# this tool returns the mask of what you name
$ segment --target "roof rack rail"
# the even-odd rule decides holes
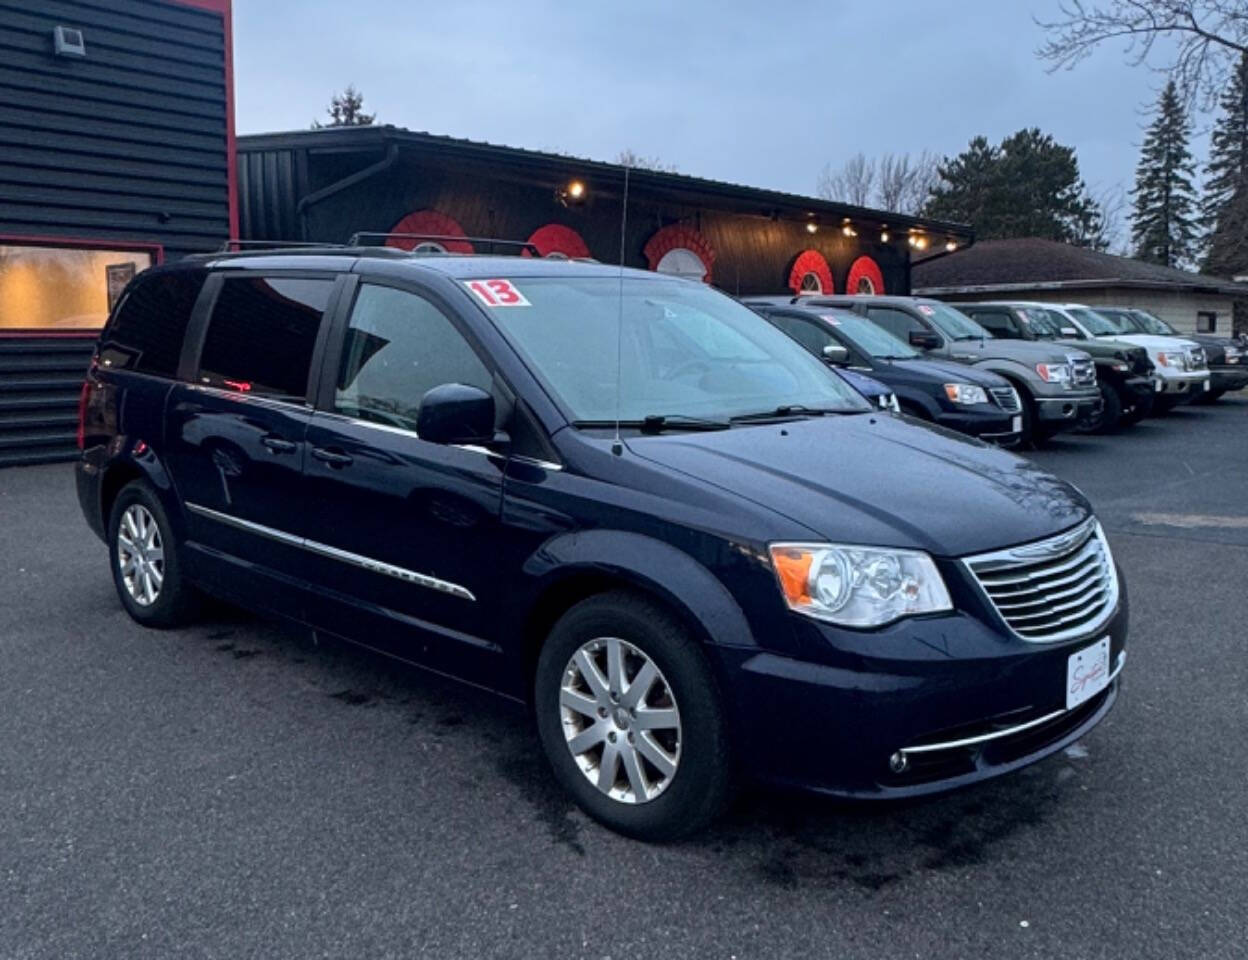
[[[349,248],[370,245],[361,241],[365,238],[386,240],[397,239],[439,243],[467,242],[473,244],[489,244],[489,252],[493,254],[495,246],[517,247],[533,256],[541,256],[539,249],[531,242],[484,237],[393,232],[382,232],[363,231],[352,234],[347,243]]]
[[[236,249],[242,251],[252,248],[342,248],[342,244],[327,242],[280,240],[255,240],[229,239],[223,243],[218,252],[223,253],[231,252]]]

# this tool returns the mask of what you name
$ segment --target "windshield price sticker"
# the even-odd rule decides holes
[[[934,314],[934,309],[930,306],[921,304],[917,306],[919,311],[926,316],[930,316]]]
[[[840,326],[840,319],[834,315],[824,314],[819,316],[820,318],[831,325],[836,326]]]
[[[509,280],[503,279],[488,279],[465,281],[465,285],[476,297],[483,304],[488,307],[504,307],[531,306],[530,302],[517,290]]]

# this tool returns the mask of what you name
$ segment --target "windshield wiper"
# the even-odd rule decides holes
[[[780,419],[792,419],[803,416],[818,416],[831,415],[844,412],[826,408],[813,408],[798,404],[789,404],[779,406],[767,411],[760,411],[737,415],[730,418],[731,422],[753,422]]]
[[[668,429],[691,430],[717,430],[728,429],[731,425],[728,421],[678,414],[651,414],[642,418],[638,425],[643,432],[658,432]]]

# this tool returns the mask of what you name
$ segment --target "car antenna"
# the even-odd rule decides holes
[[[611,450],[614,455],[620,456],[624,452],[621,436],[621,401],[623,321],[624,315],[624,297],[627,209],[630,167],[627,161],[624,165],[624,175],[620,241],[618,313],[617,320],[617,370],[615,432]]]

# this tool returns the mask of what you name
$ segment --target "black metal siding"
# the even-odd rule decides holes
[[[218,248],[229,235],[228,89],[225,24],[220,13],[162,0],[0,0],[0,244],[13,237],[86,238],[126,244],[160,244],[166,259]],[[68,459],[74,456],[78,396],[93,338],[7,337],[0,330],[0,466]],[[53,51],[53,30],[58,24],[83,30],[86,58],[57,57]]]
[[[224,24],[220,14],[160,0],[0,0],[0,235],[78,236],[162,244],[167,258],[217,248],[229,234],[226,71]],[[88,54],[84,59],[53,55],[53,30],[58,24],[82,29]]]

